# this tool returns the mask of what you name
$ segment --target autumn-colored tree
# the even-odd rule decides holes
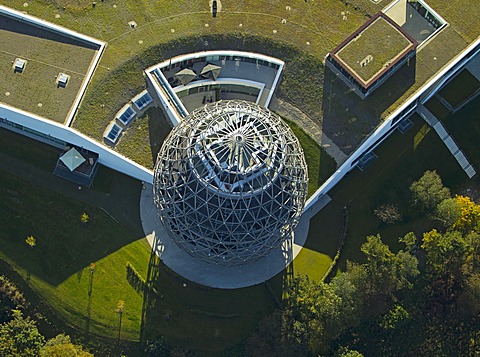
[[[10,321],[14,310],[24,310],[27,303],[22,293],[6,276],[0,275],[0,323],[2,323]]]
[[[119,343],[120,339],[121,331],[122,321],[124,309],[125,303],[123,300],[119,300],[117,303],[117,307],[115,311],[119,314],[119,320],[118,335],[117,340]]]
[[[80,218],[81,223],[84,225],[86,225],[90,220],[90,218],[88,214],[84,212],[84,214],[83,212]]]
[[[35,247],[36,245],[36,238],[32,236],[28,236],[25,241],[27,245],[31,248]]]

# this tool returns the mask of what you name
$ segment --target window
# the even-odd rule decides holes
[[[131,122],[131,121],[136,115],[136,114],[132,107],[130,105],[126,107],[126,108],[118,117],[118,119],[122,124],[127,125]]]
[[[114,144],[115,144],[119,137],[123,129],[117,124],[113,122],[112,122],[107,128],[104,134],[104,138]]]
[[[138,110],[141,110],[154,101],[148,92],[145,92],[145,93],[138,98],[139,99],[134,100],[134,103]]]

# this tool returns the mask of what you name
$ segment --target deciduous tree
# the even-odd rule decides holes
[[[440,176],[434,171],[426,171],[420,179],[412,183],[410,187],[414,204],[419,206],[423,211],[433,211],[440,202],[450,197],[450,190],[444,186]]]
[[[85,351],[81,345],[73,344],[69,336],[67,335],[61,334],[47,341],[47,343],[41,348],[40,353],[40,357],[93,357],[93,354]]]
[[[0,356],[21,357],[38,357],[41,347],[44,345],[45,341],[44,337],[40,334],[34,322],[29,318],[24,318],[21,312],[17,310],[13,310],[13,319],[10,321],[0,325]]]

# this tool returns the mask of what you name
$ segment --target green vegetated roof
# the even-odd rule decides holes
[[[428,4],[450,24],[418,51],[415,60],[415,69],[406,80],[400,75],[385,82],[382,89],[363,101],[349,92],[347,87],[337,81],[331,86],[322,87],[323,69],[319,66],[319,81],[304,81],[301,77],[304,70],[298,66],[300,55],[278,50],[285,44],[295,47],[298,53],[307,52],[320,62],[324,56],[362,25],[366,19],[381,10],[389,1],[375,4],[370,0],[359,0],[354,4],[333,0],[301,2],[282,0],[277,2],[248,0],[233,3],[221,10],[216,18],[212,18],[209,5],[202,0],[190,0],[187,12],[183,2],[150,2],[133,6],[128,0],[119,0],[115,2],[98,2],[94,8],[90,2],[61,0],[58,8],[46,7],[43,1],[31,0],[25,8],[22,3],[8,5],[19,10],[107,42],[107,46],[72,125],[84,134],[102,142],[102,133],[120,108],[145,87],[143,71],[147,66],[181,53],[224,48],[232,48],[268,54],[285,60],[287,64],[278,94],[319,122],[335,123],[337,127],[330,130],[339,147],[349,154],[390,113],[394,110],[478,36],[480,19],[477,15],[477,0],[469,0],[453,3],[449,0],[427,0]],[[41,85],[32,85],[25,96],[25,103],[20,99],[9,98],[7,103],[52,118],[56,116],[45,112],[47,107],[37,108],[38,100],[30,100],[31,92],[40,92]],[[328,116],[323,110],[322,92],[331,99]],[[3,86],[0,81],[0,101],[5,101]],[[136,156],[120,147],[118,151],[129,157]],[[320,94],[314,100],[306,99],[309,93]],[[127,24],[133,19],[138,25],[134,30]],[[339,131],[347,131],[353,135],[335,135]],[[286,91],[287,79],[294,90]],[[231,40],[222,40],[220,34],[226,34]],[[67,89],[76,80],[72,77]],[[50,110],[60,105],[51,104]],[[55,114],[63,119],[66,115]]]
[[[412,45],[412,42],[392,24],[382,17],[379,17],[359,32],[354,34],[354,36],[340,48],[336,55],[342,62],[364,82],[367,82],[380,72],[385,69],[399,56]]]
[[[69,112],[83,82],[96,52],[95,48],[89,47],[81,42],[9,17],[4,15],[0,15],[0,65],[2,69],[0,79],[0,102],[4,103],[58,122],[64,122]],[[56,77],[63,73],[70,76],[66,87],[57,86]],[[17,57],[26,61],[23,71],[15,71],[14,63]]]

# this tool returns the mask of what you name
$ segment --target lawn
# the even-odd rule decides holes
[[[139,214],[139,196],[142,183],[102,167],[97,175],[93,188],[79,190],[78,186],[51,175],[60,150],[0,128],[0,213],[4,219],[0,229],[0,258],[10,264],[68,325],[74,326],[80,334],[88,336],[95,334],[113,338],[117,336],[119,316],[115,311],[119,300],[125,301],[121,333],[123,339],[138,340],[142,337],[152,339],[161,334],[166,336],[171,344],[192,347],[202,355],[210,355],[239,342],[255,327],[259,319],[269,313],[275,306],[275,298],[265,284],[238,290],[209,289],[188,282],[173,273],[150,254],[150,248],[143,236]],[[131,264],[142,279],[146,279],[153,288],[144,297],[141,286],[127,279],[126,264]],[[36,238],[36,246],[30,249],[24,241],[30,234]],[[80,217],[85,211],[91,219],[86,226],[81,224]],[[274,278],[269,282],[281,294],[281,282]],[[90,297],[91,262],[95,263]],[[170,316],[167,322],[164,316],[167,312]],[[35,157],[30,152],[39,153]]]
[[[421,50],[405,76],[401,69],[367,100],[361,101],[341,82],[323,72],[323,66],[315,66],[330,51],[383,5],[372,5],[371,0],[361,0],[354,7],[338,0],[298,2],[244,1],[227,4],[214,20],[205,1],[136,1],[98,2],[63,0],[52,3],[41,0],[31,0],[26,9],[22,1],[10,5],[18,9],[109,42],[107,48],[80,108],[73,127],[100,141],[104,129],[121,107],[146,86],[141,71],[150,65],[177,54],[205,49],[230,48],[255,51],[275,56],[286,61],[284,80],[280,87],[281,96],[318,121],[341,148],[350,152],[392,111],[478,35],[477,1],[432,0],[428,3],[451,24]],[[193,346],[208,356],[244,338],[259,319],[273,308],[273,297],[264,285],[237,291],[207,290],[184,282],[160,265],[151,296],[144,300],[127,282],[124,265],[129,261],[141,275],[148,276],[150,254],[142,236],[138,212],[138,198],[140,183],[108,170],[99,171],[98,184],[91,190],[82,190],[51,175],[58,152],[24,143],[19,139],[8,143],[1,132],[0,213],[6,218],[0,230],[0,255],[9,262],[70,322],[78,328],[113,336],[118,318],[115,308],[119,299],[126,301],[122,337],[136,339],[143,320],[147,338],[165,333],[172,342]],[[298,271],[323,268],[335,252],[341,230],[342,208],[348,207],[349,219],[347,241],[341,260],[342,269],[346,259],[361,261],[359,248],[367,235],[380,232],[394,248],[398,237],[412,229],[419,232],[430,224],[415,217],[404,216],[404,221],[390,226],[381,225],[372,212],[380,203],[398,201],[402,212],[407,213],[409,184],[427,169],[437,169],[447,185],[456,188],[464,182],[464,174],[433,132],[428,130],[417,117],[415,126],[402,136],[397,133],[376,151],[379,157],[364,173],[355,170],[331,192],[333,201],[313,219],[305,251],[299,256]],[[121,152],[127,156],[146,155],[146,166],[153,156],[147,140],[140,149],[132,145],[147,129],[141,118],[122,144],[133,152]],[[89,264],[96,261],[90,306],[88,296]],[[27,234],[37,237],[37,246],[30,250],[24,242]],[[84,211],[90,215],[91,223],[85,228],[78,219]],[[135,30],[127,25],[132,19],[139,24]],[[305,59],[311,64],[306,72],[303,66]],[[141,308],[151,302],[142,318]],[[349,11],[348,20],[341,19],[344,11]],[[281,284],[274,279],[274,292]],[[30,105],[38,105],[36,98]]]
[[[172,128],[171,123],[160,108],[152,107],[146,111],[142,117],[136,119],[123,134],[115,149],[121,153],[128,153],[129,158],[152,171],[159,151],[164,140],[170,132]]]
[[[333,173],[336,168],[336,161],[331,157],[301,128],[296,124],[290,121],[283,119],[290,127],[299,141],[303,149],[307,165],[309,181],[308,184],[308,191],[307,198],[311,196]]]
[[[94,8],[90,2],[63,0],[47,7],[43,1],[35,0],[28,2],[29,13],[108,42],[107,48],[93,77],[74,123],[75,128],[101,142],[103,132],[118,110],[145,86],[143,71],[148,66],[175,55],[187,52],[225,48],[254,51],[278,57],[287,62],[278,95],[306,113],[323,128],[325,133],[346,153],[350,153],[378,126],[380,122],[457,53],[476,37],[478,19],[474,16],[475,0],[452,3],[445,0],[433,0],[430,4],[451,24],[418,52],[410,70],[398,72],[367,100],[362,101],[340,81],[335,81],[325,73],[320,64],[326,54],[362,25],[366,19],[380,10],[385,4],[374,4],[369,0],[360,0],[353,4],[336,0],[299,2],[294,4],[288,1],[244,1],[224,6],[216,18],[212,18],[207,4],[202,1],[151,2],[142,0],[133,3],[125,0],[114,2],[98,2]],[[127,23],[133,19],[137,25],[133,30]],[[23,4],[10,4],[24,12]],[[127,150],[123,154],[128,157],[137,155]],[[462,14],[464,9],[470,10]]]
[[[281,283],[279,275],[269,281],[274,293],[264,283],[252,287],[232,290],[224,289],[216,289],[195,285],[170,272],[163,265],[157,266],[158,258],[154,257],[153,269],[150,273],[153,289],[145,297],[144,305],[146,309],[145,328],[145,338],[150,341],[159,335],[165,336],[171,343],[193,349],[201,355],[209,356],[216,354],[222,355],[221,351],[227,346],[240,343],[254,329],[261,318],[272,312],[276,306],[275,301],[281,297]],[[275,300],[271,294],[278,294]]]
[[[474,76],[466,69],[465,69],[455,77],[449,84],[439,91],[439,95],[443,97],[453,108],[457,108],[460,105],[471,96],[480,89],[480,81]]]
[[[469,179],[432,129],[431,131],[421,118],[413,115],[414,126],[403,135],[397,131],[375,150],[378,157],[363,173],[356,168],[338,184],[329,194],[333,198],[331,202],[312,219],[306,247],[317,252],[333,254],[342,230],[342,215],[343,207],[347,207],[349,220],[346,243],[341,254],[339,267],[343,270],[347,260],[362,262],[363,258],[360,248],[368,235],[380,233],[382,237],[394,250],[400,248],[398,238],[413,230],[420,238],[421,233],[434,227],[435,223],[415,213],[411,208],[409,187],[413,181],[421,177],[425,170],[436,170],[440,175],[445,185],[451,188],[453,193],[460,192],[467,187],[476,187],[475,182]],[[384,203],[397,204],[403,219],[395,224],[383,224],[373,213],[374,209]],[[465,121],[473,121],[478,102],[470,104],[467,108],[468,116],[461,112],[456,116],[446,118],[453,123],[461,116],[469,117]],[[459,137],[470,136],[469,142],[473,150],[476,141],[472,139],[478,131],[475,125],[475,130],[465,130],[457,139],[461,143],[465,142]]]
[[[480,152],[478,149],[478,136],[480,132],[480,124],[478,120],[478,108],[480,108],[480,96],[476,96],[478,97],[472,101],[465,107],[453,114],[443,120],[442,121],[451,135],[465,154],[477,172],[477,175],[480,170]],[[475,176],[474,180],[479,177]]]
[[[0,193],[0,210],[4,223],[0,228],[0,257],[14,267],[56,310],[68,322],[87,332],[113,335],[117,329],[118,317],[115,313],[117,300],[126,300],[125,320],[122,325],[124,338],[136,339],[140,328],[142,299],[130,286],[125,277],[125,265],[128,260],[140,271],[145,271],[149,255],[148,243],[132,234],[101,209],[42,188],[23,180],[0,171],[1,188]],[[90,274],[89,266],[92,261],[96,263],[91,298],[88,294]],[[36,246],[30,249],[25,242],[25,238],[31,235],[36,238]],[[80,215],[85,212],[89,215],[90,221],[84,228],[80,222]]]

